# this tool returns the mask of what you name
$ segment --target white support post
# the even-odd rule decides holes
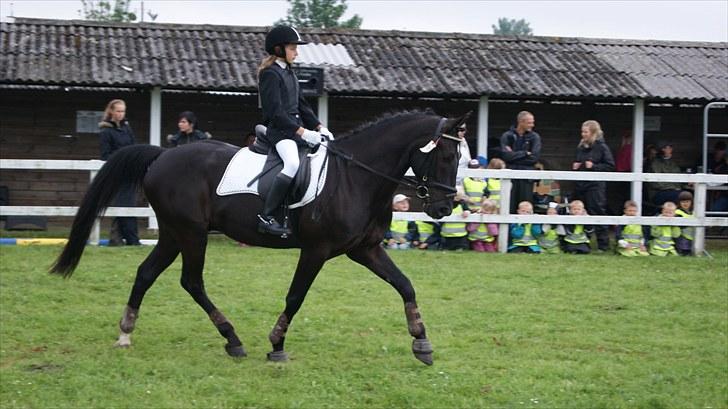
[[[695,195],[693,204],[694,208],[694,217],[700,220],[704,220],[706,211],[707,201],[707,185],[704,183],[697,183],[694,185],[695,191]],[[695,227],[695,234],[693,242],[693,253],[697,256],[703,255],[705,246],[705,227]]]
[[[488,135],[489,105],[488,96],[481,96],[479,100],[478,111],[477,140],[476,151],[478,156],[488,157]]]
[[[149,139],[150,146],[151,145],[161,146],[161,122],[162,98],[161,87],[157,86],[152,88],[150,95],[150,116]],[[158,229],[158,225],[156,217],[148,217],[148,229]]]
[[[499,214],[503,216],[509,215],[510,209],[510,201],[512,185],[512,179],[503,178],[501,180],[500,203],[500,207]],[[506,253],[508,249],[509,233],[509,224],[505,223],[506,224],[499,224],[498,245],[498,251],[501,253]]]
[[[632,149],[632,172],[635,174],[640,174],[643,172],[642,165],[644,138],[644,119],[645,107],[643,99],[637,98],[634,100],[633,119],[633,128],[632,132],[633,136]],[[631,184],[631,199],[638,203],[638,209],[642,209],[642,200],[643,182],[634,180]]]
[[[328,113],[329,109],[328,103],[329,99],[327,93],[323,93],[322,95],[318,97],[318,118],[321,123],[325,126],[329,127],[328,120]]]
[[[89,239],[90,244],[94,245],[98,245],[100,241],[100,224],[101,218],[96,218],[93,225]],[[98,172],[93,170],[89,172],[90,176],[89,183],[91,184],[97,173]]]

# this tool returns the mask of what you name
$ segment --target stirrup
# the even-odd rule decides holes
[[[279,236],[282,238],[286,238],[293,232],[286,226],[282,225],[275,220],[275,218],[262,215],[258,215],[259,222],[258,225],[258,231],[261,233],[267,233],[273,235]]]

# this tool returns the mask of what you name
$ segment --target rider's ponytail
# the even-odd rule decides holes
[[[261,61],[257,71],[257,75],[259,76],[262,71],[272,65],[275,61],[277,57],[274,55],[269,55]]]

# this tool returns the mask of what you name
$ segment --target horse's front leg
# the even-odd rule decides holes
[[[286,305],[284,310],[280,315],[269,336],[269,339],[272,345],[272,351],[267,354],[268,361],[286,361],[288,356],[284,349],[285,338],[287,330],[295,315],[300,308],[312,284],[323,265],[326,258],[321,249],[302,249],[294,276],[288,291],[286,298]]]
[[[414,288],[409,280],[397,267],[382,248],[378,245],[367,247],[360,247],[347,252],[348,257],[366,267],[394,287],[403,299],[406,318],[409,332],[413,338],[412,351],[417,359],[428,365],[432,365],[433,361],[432,356],[433,349],[426,335],[426,330],[417,306]]]

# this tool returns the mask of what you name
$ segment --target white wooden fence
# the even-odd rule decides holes
[[[728,175],[696,174],[674,174],[595,172],[501,170],[475,169],[459,169],[459,176],[485,177],[501,179],[501,212],[495,215],[473,214],[466,219],[456,216],[449,216],[438,221],[492,222],[500,224],[500,231],[506,232],[510,223],[588,224],[595,225],[622,225],[626,224],[696,226],[696,233],[694,244],[696,254],[702,254],[704,248],[705,226],[728,226],[728,217],[706,217],[706,204],[708,185],[713,189],[725,189],[722,185],[728,183]],[[573,216],[513,215],[509,214],[510,202],[511,179],[522,179],[585,180],[590,181],[594,180],[638,183],[649,182],[669,182],[692,183],[694,190],[694,218],[678,218],[668,219],[657,217],[596,216]],[[97,160],[38,160],[0,159],[0,169],[55,170],[89,170],[91,181],[104,162]],[[0,206],[0,215],[7,216],[15,215],[56,216],[74,216],[78,207],[30,206]],[[149,217],[152,229],[157,226],[153,210],[148,207],[110,207],[103,216],[110,217]],[[400,220],[433,220],[423,213],[407,212],[394,212],[394,218]],[[507,247],[508,234],[500,234],[499,239],[499,251],[505,252]],[[99,235],[99,223],[97,222],[90,238],[91,243],[98,243]],[[641,204],[641,197],[633,199]]]

